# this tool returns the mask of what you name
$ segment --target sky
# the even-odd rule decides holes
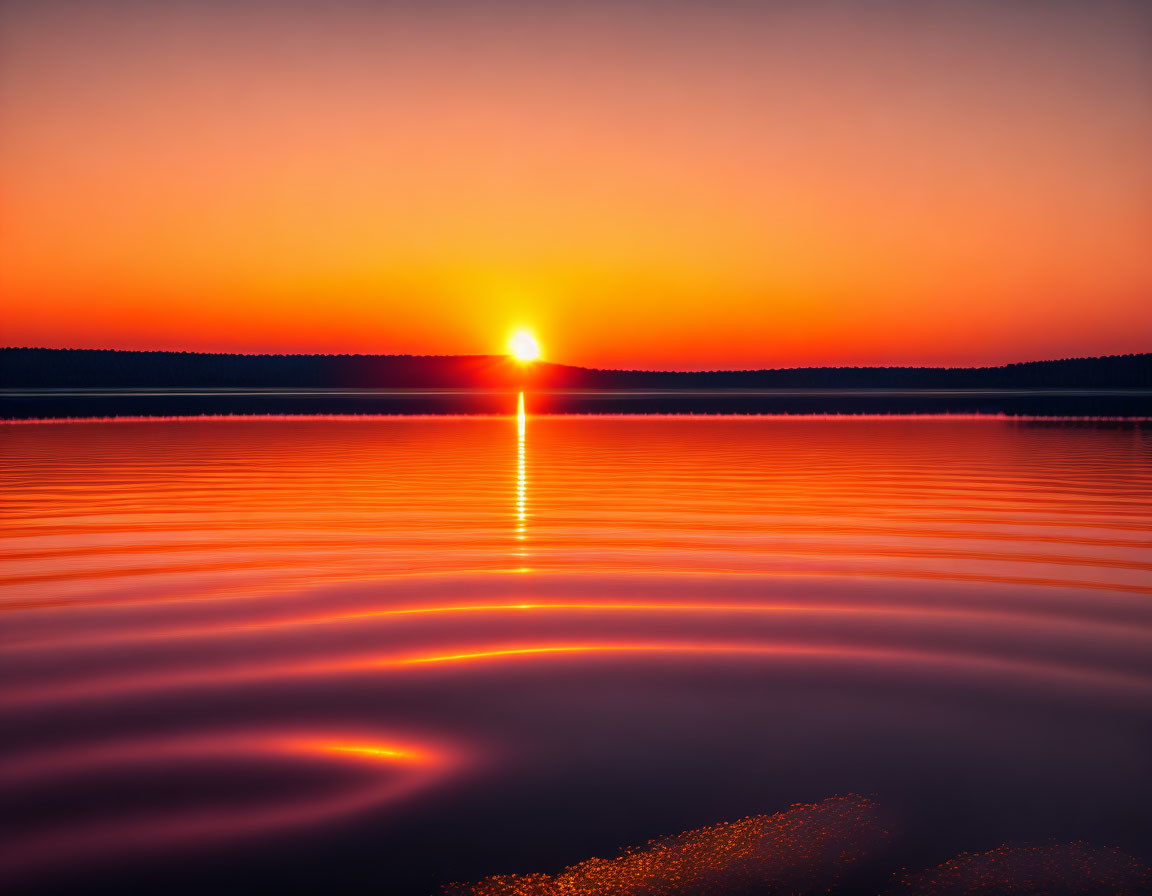
[[[597,2],[271,0],[0,0],[0,343],[8,345],[241,351],[478,354],[499,352],[519,327],[535,333],[546,359],[588,366],[693,369],[859,364],[977,364],[1152,350],[1152,4],[1135,0],[621,0]]]

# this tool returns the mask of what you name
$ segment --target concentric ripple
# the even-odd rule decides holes
[[[300,796],[283,796],[273,792],[244,800],[198,801],[190,806],[156,805],[120,816],[114,804],[96,820],[51,824],[46,831],[27,831],[7,841],[0,857],[0,870],[18,871],[67,858],[100,856],[108,851],[241,837],[312,824],[373,809],[413,795],[448,773],[461,759],[442,749],[367,735],[257,730],[252,732],[235,731],[163,737],[140,737],[109,743],[97,743],[8,757],[0,777],[15,808],[22,798],[36,800],[40,783],[59,787],[106,774],[143,773],[159,765],[166,775],[185,773],[199,766],[235,763],[340,766],[351,772]],[[292,776],[297,779],[305,770],[296,767]]]
[[[9,843],[7,867],[26,876],[81,872],[98,860],[277,837],[303,842],[320,830],[398,830],[425,798],[451,802],[468,788],[496,787],[506,811],[595,767],[637,783],[628,803],[638,819],[666,811],[669,782],[708,778],[712,796],[684,796],[683,830],[836,793],[905,786],[910,794],[970,754],[955,752],[955,730],[994,731],[1004,745],[1084,740],[1075,760],[1119,793],[1148,785],[1127,739],[1152,722],[1152,432],[1147,425],[964,419],[532,418],[523,412],[510,418],[142,421],[3,426],[4,552],[0,562],[5,788],[26,810]],[[749,755],[777,750],[774,778],[761,780],[765,805],[713,806],[727,782],[758,774]],[[913,731],[925,741],[898,763],[851,749],[856,712],[878,719],[873,735],[898,754]],[[975,740],[981,774],[1019,782],[1024,760]],[[834,785],[787,789],[824,769],[846,770]],[[469,803],[471,825],[516,824]],[[919,725],[931,713],[983,713],[975,730],[947,716]],[[1026,769],[1054,787],[1069,768]],[[1102,809],[1093,815],[1105,835],[1121,826]],[[1123,824],[1149,824],[1133,801]],[[454,868],[455,879],[483,879],[480,869]],[[843,746],[812,748],[832,731]],[[1087,836],[1070,821],[1065,840]],[[516,869],[513,845],[500,868]]]

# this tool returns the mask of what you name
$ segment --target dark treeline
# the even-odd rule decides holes
[[[275,388],[316,389],[351,388],[461,388],[510,385],[509,376],[515,372],[504,357],[478,356],[277,355],[70,349],[0,348],[0,382],[6,388],[81,389],[120,388],[186,389],[193,388],[244,389]]]
[[[674,372],[599,370],[544,363],[522,366],[502,356],[253,355],[83,350],[5,349],[0,350],[0,418],[32,418],[249,414],[502,414],[514,411],[516,391],[527,391],[532,413],[906,414],[911,413],[970,413],[1027,416],[1128,417],[1152,415],[1152,354],[1025,363],[986,368],[812,368],[742,371]]]
[[[1042,361],[974,368],[916,367],[836,367],[684,372],[594,369],[540,362],[525,367],[500,356],[281,355],[26,348],[0,348],[0,385],[8,389],[207,389],[442,389],[511,388],[624,390],[647,389],[880,389],[903,390],[946,389],[1152,389],[1152,353]]]

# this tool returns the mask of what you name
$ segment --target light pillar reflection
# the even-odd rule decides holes
[[[518,540],[522,541],[526,540],[527,489],[526,464],[526,421],[525,398],[524,393],[520,391],[518,400],[517,423],[518,440],[517,445],[517,472],[516,515],[517,519],[516,536]],[[522,546],[518,553],[522,557],[526,557],[526,552]]]

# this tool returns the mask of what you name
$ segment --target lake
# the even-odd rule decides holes
[[[436,893],[443,885],[498,874],[548,873],[661,836],[855,794],[875,806],[876,845],[842,879],[840,892],[879,892],[899,867],[924,868],[1005,844],[1083,841],[1152,862],[1152,424],[973,417],[535,416],[528,414],[478,417],[255,418],[26,423],[2,425],[3,784],[9,813],[0,869],[18,893]]]

